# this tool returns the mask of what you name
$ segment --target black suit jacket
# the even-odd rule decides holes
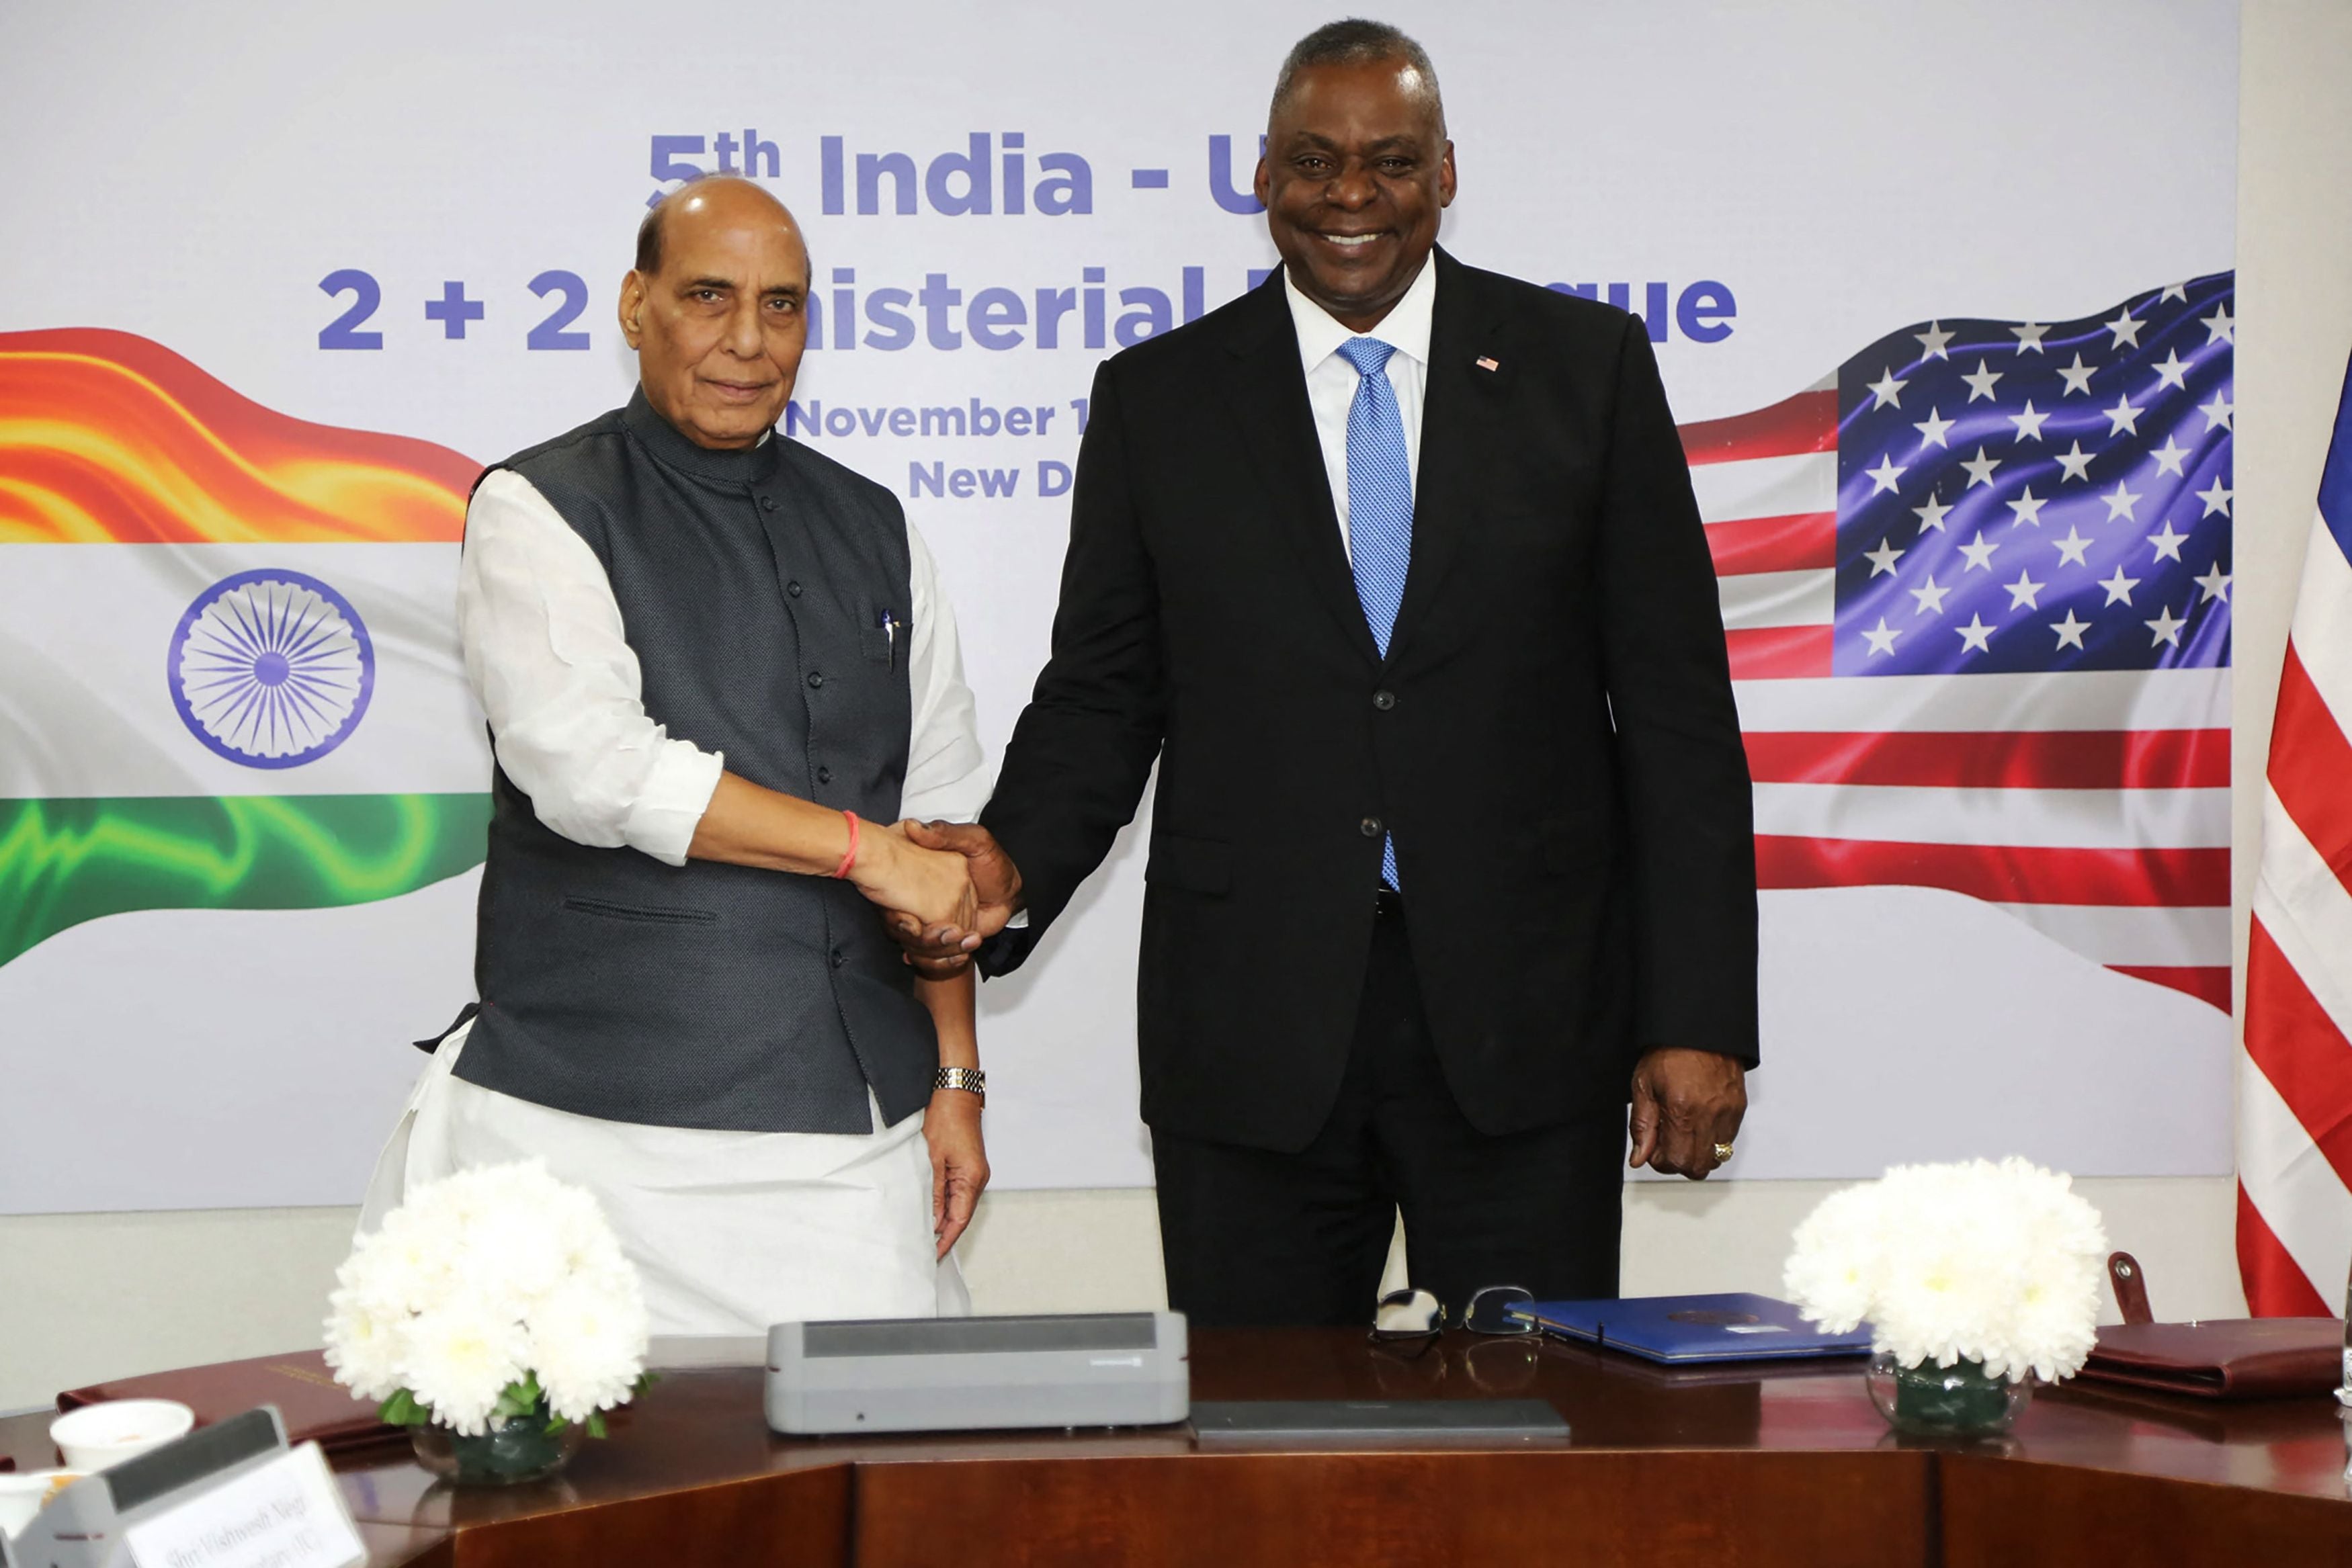
[[[1623,311],[1463,266],[1440,251],[1409,577],[1385,661],[1364,622],[1341,539],[1280,276],[1198,321],[1118,354],[1099,369],[1076,467],[1072,527],[1051,651],[983,818],[1023,872],[1032,924],[982,952],[990,974],[1015,967],[1107,852],[1160,760],[1138,989],[1142,1113],[1155,1129],[1276,1150],[1303,1149],[1334,1104],[1349,1050],[1370,939],[1383,833],[1394,832],[1413,958],[1446,1082],[1480,1131],[1507,1134],[1622,1102],[1638,1051],[1669,1043],[1757,1060],[1756,905],[1750,798],[1711,564],[1675,427],[1642,324]]]

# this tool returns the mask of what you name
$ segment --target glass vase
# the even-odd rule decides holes
[[[419,1463],[436,1475],[460,1485],[494,1486],[518,1485],[544,1479],[561,1471],[581,1446],[585,1428],[575,1421],[550,1433],[550,1417],[543,1413],[513,1416],[494,1423],[480,1436],[461,1435],[436,1423],[411,1427],[412,1447]]]
[[[2031,1384],[1988,1376],[1980,1362],[1963,1360],[1945,1368],[1927,1362],[1908,1367],[1900,1364],[1890,1351],[1873,1354],[1864,1377],[1871,1399],[1885,1419],[1899,1432],[1926,1436],[1982,1437],[2006,1432],[2031,1400]]]

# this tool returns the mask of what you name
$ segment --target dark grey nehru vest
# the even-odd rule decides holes
[[[475,1084],[557,1109],[610,1120],[703,1129],[840,1133],[869,1130],[868,1085],[890,1122],[925,1106],[937,1064],[936,1033],[877,911],[845,882],[698,861],[672,868],[634,849],[583,847],[542,825],[527,798],[499,768],[478,909],[477,980],[481,1008],[456,1072]],[[747,452],[696,447],[650,409],[640,391],[626,407],[499,465],[528,478],[602,559],[642,671],[645,708],[672,736],[725,754],[727,769],[753,782],[885,823],[897,820],[908,750],[911,703],[905,653],[911,570],[903,508],[886,489],[782,436]],[[895,648],[881,626],[886,612],[901,627]]]

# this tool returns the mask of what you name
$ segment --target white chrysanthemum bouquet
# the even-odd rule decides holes
[[[1786,1290],[1808,1317],[1831,1332],[1844,1332],[1867,1320],[1874,1331],[1874,1347],[1905,1367],[1979,1363],[1988,1377],[2021,1384],[2031,1374],[2053,1382],[2079,1370],[2093,1347],[2106,1243],[2098,1212],[2071,1190],[2071,1177],[2011,1159],[1894,1167],[1881,1180],[1834,1192],[1799,1226],[1784,1276]]]
[[[602,1412],[626,1403],[642,1388],[650,1323],[637,1277],[592,1195],[557,1180],[536,1160],[461,1172],[416,1188],[375,1232],[361,1239],[340,1270],[326,1327],[326,1361],[358,1397],[383,1401],[383,1419],[399,1426],[437,1425],[475,1437],[517,1417],[538,1416],[551,1434],[576,1421],[593,1437],[605,1435]]]

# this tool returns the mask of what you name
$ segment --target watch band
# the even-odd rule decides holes
[[[938,1070],[934,1082],[934,1090],[960,1090],[971,1092],[985,1103],[985,1073],[977,1068],[942,1067]]]

